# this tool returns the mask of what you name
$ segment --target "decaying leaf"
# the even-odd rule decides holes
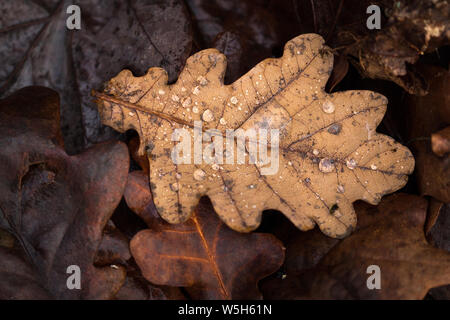
[[[305,244],[302,248],[294,241],[294,248],[288,245],[286,252],[288,264],[285,279],[272,279],[261,286],[265,298],[292,299],[423,299],[430,289],[450,283],[450,253],[434,247],[427,242],[424,232],[427,204],[426,199],[416,196],[404,194],[396,194],[386,198],[376,207],[360,202],[355,206],[360,220],[356,231],[346,239],[333,241],[312,231],[300,236]],[[381,288],[377,290],[368,290],[367,281],[373,271],[368,273],[367,268],[372,265],[379,266],[381,275]],[[318,246],[319,251],[308,250],[307,244]]]
[[[25,298],[88,299],[99,299],[112,298],[126,280],[124,267],[94,267],[98,248],[112,248],[111,241],[105,238],[101,247],[103,230],[123,194],[129,167],[128,151],[124,143],[114,142],[97,145],[76,156],[68,156],[63,149],[59,124],[59,97],[55,91],[42,87],[27,87],[0,101],[0,227],[15,236],[21,248],[0,248],[0,298],[9,299]],[[69,290],[67,286],[67,268],[73,265],[79,266],[82,273],[80,290]],[[106,255],[97,261],[106,260]]]
[[[284,251],[281,243],[273,235],[260,233],[240,234],[231,230],[217,218],[210,203],[204,198],[200,203],[189,220],[183,224],[173,225],[167,223],[160,218],[155,209],[150,191],[148,177],[144,172],[135,171],[130,174],[125,193],[125,198],[128,204],[148,225],[149,229],[139,232],[132,240],[130,244],[131,251],[145,278],[154,284],[183,287],[187,290],[192,298],[203,299],[253,299],[262,297],[257,289],[257,282],[262,278],[276,271],[282,263],[284,258]]]
[[[307,231],[317,223],[322,231],[333,238],[348,235],[357,223],[352,203],[359,198],[371,203],[378,203],[383,195],[402,188],[413,169],[414,160],[409,150],[385,135],[376,133],[376,128],[384,114],[388,99],[371,91],[350,91],[328,94],[323,90],[333,66],[333,57],[319,35],[306,34],[289,41],[281,58],[264,60],[231,85],[223,85],[223,79],[226,66],[225,56],[214,49],[203,50],[190,57],[177,82],[171,85],[167,85],[167,73],[161,68],[150,68],[145,76],[135,78],[129,70],[125,70],[108,82],[104,93],[94,93],[98,100],[99,112],[104,123],[120,131],[135,129],[140,135],[140,154],[147,153],[150,160],[150,183],[159,214],[169,223],[179,223],[188,220],[201,195],[208,195],[221,219],[235,231],[251,231],[259,226],[263,209],[279,209],[299,228]],[[171,139],[175,128],[186,128],[193,138],[193,124],[194,120],[203,120],[203,130],[213,128],[223,132],[227,129],[278,129],[280,133],[279,169],[276,174],[263,175],[264,166],[257,164],[206,164],[174,164],[170,154],[176,143]]]

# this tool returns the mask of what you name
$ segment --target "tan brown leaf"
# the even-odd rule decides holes
[[[356,226],[356,218],[352,203],[359,198],[374,204],[379,202],[382,196],[403,187],[413,169],[414,160],[409,150],[385,135],[376,133],[376,128],[385,113],[387,99],[382,95],[369,91],[349,91],[327,94],[324,89],[333,66],[333,57],[318,34],[304,34],[287,42],[282,58],[264,60],[242,77],[230,85],[224,85],[223,80],[226,67],[225,56],[213,48],[201,51],[189,58],[176,83],[167,85],[167,72],[160,68],[150,68],[143,77],[135,77],[126,69],[108,82],[104,93],[95,93],[103,122],[119,131],[136,130],[141,138],[140,154],[147,152],[150,162],[150,180],[155,203],[160,215],[171,224],[185,221],[192,215],[193,209],[202,195],[209,196],[217,213],[226,224],[236,231],[248,232],[259,226],[263,209],[279,209],[301,230],[312,229],[316,223],[324,233],[332,237],[344,237]],[[191,165],[176,165],[171,161],[170,154],[176,142],[171,141],[173,129],[186,127],[192,132],[193,121],[207,119],[202,129],[217,128],[221,133],[228,129],[280,129],[279,171],[273,175],[261,175],[262,168],[255,164]],[[193,173],[199,170],[204,173],[200,176]]]

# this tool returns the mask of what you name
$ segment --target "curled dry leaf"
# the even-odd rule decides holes
[[[376,207],[360,202],[355,205],[360,221],[355,232],[347,238],[334,243],[325,237],[320,240],[316,232],[308,232],[309,240],[303,239],[306,244],[313,244],[324,249],[320,251],[321,257],[317,257],[315,252],[305,249],[297,251],[298,247],[287,246],[287,261],[292,261],[287,266],[287,276],[284,280],[272,279],[261,286],[265,298],[290,299],[423,299],[430,289],[450,283],[450,253],[432,246],[426,241],[424,230],[427,206],[427,201],[421,197],[404,194],[396,194],[386,198]],[[379,265],[381,274],[381,290],[368,290],[367,280],[371,274],[366,272],[370,265]],[[298,265],[292,263],[297,261]]]
[[[123,143],[115,142],[98,145],[76,156],[68,156],[62,146],[59,124],[59,97],[55,91],[42,87],[27,87],[0,101],[0,227],[13,234],[21,246],[21,251],[14,248],[2,248],[0,255],[0,297],[5,299],[26,298],[92,299],[113,297],[125,280],[125,268],[94,267],[95,257],[102,238],[102,231],[120,200],[125,186],[129,165],[128,151]],[[67,290],[67,268],[72,265],[78,265],[82,271],[81,290]],[[103,248],[110,248],[105,240]]]
[[[282,264],[284,257],[284,252],[281,242],[272,235],[259,233],[247,234],[239,234],[226,227],[213,212],[213,208],[207,199],[202,199],[190,219],[183,224],[173,225],[167,223],[160,218],[155,209],[150,191],[148,177],[145,173],[135,171],[130,174],[125,193],[125,198],[128,204],[148,225],[150,229],[139,232],[132,240],[130,244],[131,251],[145,278],[153,284],[184,287],[192,298],[203,299],[253,299],[262,297],[257,289],[257,282],[262,278],[276,271]]]
[[[332,237],[342,237],[349,234],[357,223],[352,203],[359,198],[374,204],[379,202],[382,196],[403,187],[413,169],[414,160],[409,150],[389,137],[375,131],[385,112],[387,99],[383,96],[370,91],[349,91],[327,94],[324,89],[333,65],[333,56],[317,34],[306,34],[289,41],[281,58],[264,60],[230,86],[222,84],[227,62],[224,55],[213,49],[203,50],[190,57],[177,82],[171,85],[167,85],[167,73],[161,68],[150,68],[145,76],[135,78],[129,70],[125,70],[108,82],[104,93],[94,93],[98,100],[99,111],[103,122],[119,131],[136,130],[141,138],[140,154],[147,153],[150,161],[150,183],[158,213],[169,223],[180,223],[189,219],[199,198],[204,195],[209,196],[217,213],[228,226],[237,231],[248,232],[259,226],[263,209],[279,209],[301,230],[312,229],[316,222],[322,231]],[[170,159],[175,143],[171,138],[175,128],[185,128],[193,138],[193,121],[204,119],[204,130],[213,128],[223,132],[227,129],[280,130],[279,158],[276,149],[269,149],[269,155],[279,161],[279,169],[275,174],[263,175],[268,168],[257,164],[176,164]]]

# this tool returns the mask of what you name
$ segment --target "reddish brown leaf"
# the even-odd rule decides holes
[[[427,203],[425,199],[416,196],[403,194],[397,194],[386,198],[376,207],[360,202],[355,206],[360,220],[356,231],[349,237],[340,241],[330,249],[316,265],[306,264],[300,265],[297,271],[291,274],[288,268],[286,280],[273,279],[265,283],[262,288],[266,298],[276,298],[341,299],[422,299],[431,288],[450,283],[450,253],[436,248],[427,243],[423,229],[426,215]],[[369,290],[366,285],[369,275],[366,269],[371,265],[379,265],[381,273],[381,290]],[[296,252],[287,247],[287,262],[290,255],[296,256]],[[323,245],[327,240],[324,236],[322,241],[314,240],[316,244]],[[303,250],[302,256],[311,257],[311,253],[306,255]],[[306,259],[299,259],[300,263]]]
[[[128,152],[124,144],[115,142],[97,145],[76,156],[68,156],[62,148],[59,127],[59,98],[55,91],[42,87],[27,87],[0,101],[0,227],[7,230],[16,237],[25,254],[5,249],[1,249],[0,297],[8,299],[49,297],[66,299],[89,298],[112,298],[125,280],[125,270],[121,267],[114,268],[108,267],[100,268],[94,267],[94,259],[102,238],[102,231],[120,200],[125,186],[129,164]],[[67,268],[71,265],[78,265],[81,270],[81,290],[68,290],[66,283],[68,277]]]
[[[165,222],[158,216],[153,204],[148,182],[148,176],[142,172],[133,172],[129,176],[125,197],[129,206],[146,221],[150,229],[139,232],[132,240],[130,245],[132,254],[142,271],[145,278],[156,284],[182,287],[186,287],[191,297],[203,299],[254,299],[260,297],[257,287],[257,282],[262,278],[276,271],[282,263],[284,258],[284,251],[281,243],[273,235],[256,233],[248,234],[241,234],[228,229],[214,213],[210,202],[203,198],[192,217],[184,224],[172,225]]]

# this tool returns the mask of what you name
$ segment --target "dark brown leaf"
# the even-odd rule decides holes
[[[360,220],[356,231],[349,237],[330,247],[329,253],[324,254],[319,263],[304,263],[304,258],[298,258],[300,265],[296,273],[290,274],[288,269],[286,279],[271,279],[261,287],[266,298],[311,299],[422,299],[431,288],[450,283],[450,253],[427,244],[423,229],[426,215],[427,201],[417,196],[402,194],[388,196],[376,207],[360,202],[356,207]],[[365,283],[370,275],[366,272],[369,265],[379,265],[381,273],[381,290],[369,290]],[[328,242],[324,236],[321,240],[312,240],[321,246]],[[290,255],[296,256],[296,252],[287,247],[287,262]],[[304,251],[300,251],[300,256],[305,256]],[[306,256],[313,257],[310,252]]]
[[[75,2],[66,0],[54,1],[18,1],[3,1],[1,9],[0,28],[0,97],[5,96],[24,86],[32,84],[51,87],[59,92],[62,100],[61,117],[61,124],[67,151],[72,155],[94,142],[103,141],[112,135],[112,131],[102,126],[98,118],[98,114],[89,94],[91,89],[101,87],[103,81],[128,66],[137,73],[143,73],[149,64],[164,67],[169,73],[169,79],[175,79],[191,50],[191,26],[186,8],[181,0],[160,1],[144,0],[121,1],[117,0],[83,0]],[[78,4],[81,9],[81,30],[69,30],[66,26],[66,20],[69,16],[65,11],[70,4]]]
[[[62,149],[57,115],[59,111],[58,94],[52,90],[42,87],[27,87],[0,101],[0,227],[8,231],[16,237],[24,253],[2,249],[0,280],[0,297],[8,299],[32,298],[46,297],[64,299],[91,298],[112,298],[125,280],[125,270],[121,267],[114,268],[108,267],[98,268],[94,266],[94,259],[102,238],[102,231],[120,200],[125,186],[129,164],[128,152],[124,144],[117,142],[101,144],[75,156],[68,156]],[[69,265],[78,265],[81,270],[81,290],[68,290],[66,283],[68,276],[66,272]],[[31,285],[23,285],[28,279]]]

